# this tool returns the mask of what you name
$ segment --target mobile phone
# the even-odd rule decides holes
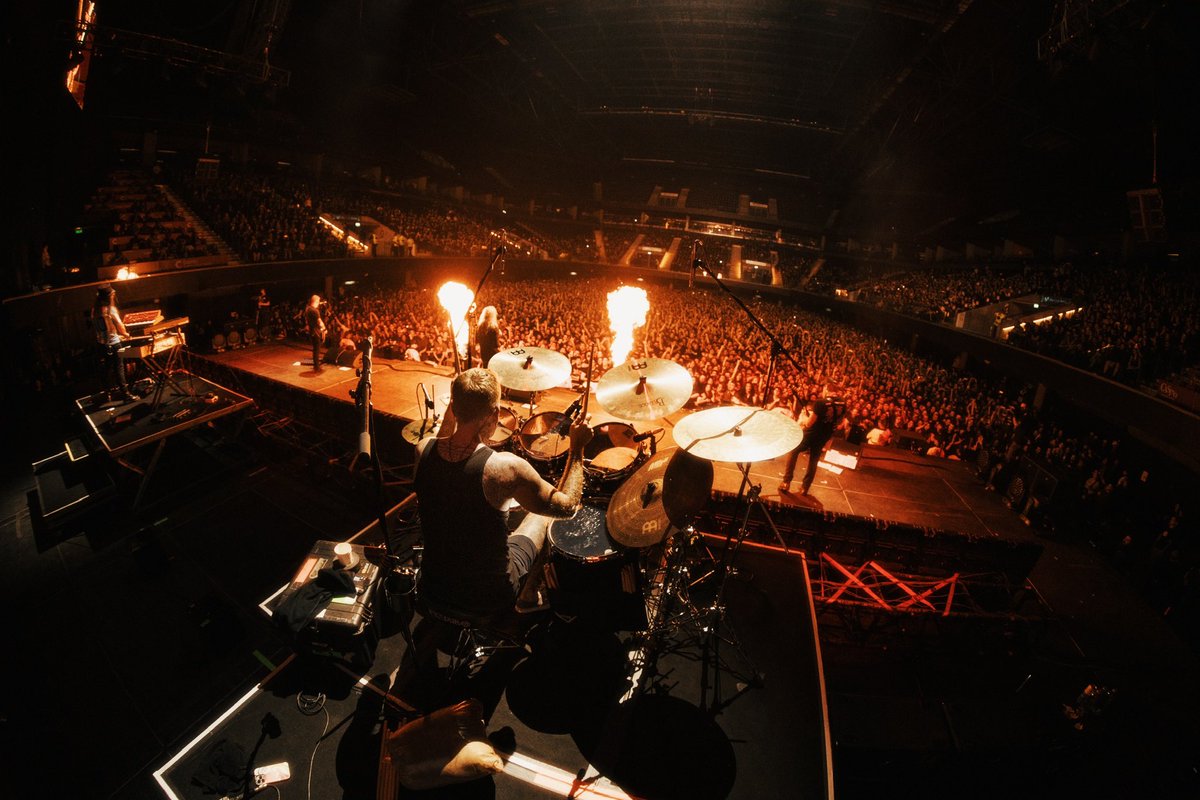
[[[288,762],[280,762],[256,768],[253,773],[255,788],[261,788],[273,784],[285,781],[290,778],[290,767]]]

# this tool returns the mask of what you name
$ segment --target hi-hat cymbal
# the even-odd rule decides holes
[[[673,435],[680,448],[695,456],[711,461],[742,463],[765,461],[787,453],[800,444],[803,438],[803,431],[796,422],[778,412],[745,406],[725,406],[701,410],[681,419],[673,430]]]
[[[609,504],[606,515],[607,528],[612,539],[623,546],[637,548],[651,546],[662,541],[670,524],[683,528],[708,501],[711,495],[713,472],[712,463],[690,456],[675,448],[657,453],[647,461],[616,490]]]
[[[548,349],[530,346],[513,348],[498,352],[489,361],[487,367],[497,374],[501,385],[510,390],[531,392],[542,391],[563,384],[571,376],[571,364],[566,356]]]
[[[402,431],[402,436],[405,441],[415,445],[424,439],[432,436],[436,436],[441,426],[442,421],[430,419],[424,421],[419,419],[406,424]]]
[[[638,359],[634,358],[610,370],[597,383],[595,395],[597,401],[604,409],[617,418],[631,420],[648,420],[659,419],[683,407],[691,396],[693,387],[693,378],[684,367],[672,361],[656,358]]]

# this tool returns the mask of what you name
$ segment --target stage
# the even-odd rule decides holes
[[[780,494],[779,487],[787,456],[750,464],[749,481],[760,486],[766,507],[795,515],[848,517],[885,525],[901,525],[977,538],[1032,542],[1033,535],[997,493],[986,491],[970,465],[962,462],[925,456],[895,447],[854,446],[835,438],[808,496],[798,494],[799,480],[805,467],[805,457],[801,456],[790,494]],[[275,397],[282,386],[299,390],[344,407],[342,418],[348,420],[353,403],[350,394],[359,382],[354,367],[326,365],[319,374],[310,367],[307,347],[285,343],[268,343],[200,357],[221,368],[275,384],[268,393]],[[434,403],[434,415],[442,415],[448,402],[453,369],[430,364],[375,358],[372,379],[373,407],[399,425],[420,418],[425,391]],[[505,419],[527,420],[536,414],[564,411],[579,395],[566,385],[537,393],[535,408],[517,399],[504,399]],[[654,448],[661,451],[677,446],[671,431],[691,411],[678,410],[659,420],[629,422],[638,433],[661,429]],[[743,476],[736,464],[715,462],[713,495],[737,495]],[[609,422],[623,422],[603,409],[592,395],[588,406],[592,427]],[[381,443],[385,453],[400,461],[408,460],[412,452],[394,440]],[[347,449],[356,441],[351,430],[346,430]],[[243,391],[254,396],[253,388],[247,385]],[[643,454],[650,452],[646,441]]]
[[[645,641],[636,632],[543,613],[533,622],[529,650],[510,648],[489,655],[478,671],[450,678],[443,653],[433,674],[414,668],[399,628],[407,614],[395,615],[383,600],[375,602],[381,640],[368,665],[332,658],[291,658],[226,709],[155,771],[156,782],[170,800],[212,797],[200,783],[216,778],[218,762],[236,752],[239,771],[287,761],[292,776],[279,789],[307,786],[312,797],[592,798],[666,800],[776,797],[817,798],[829,796],[832,775],[814,616],[800,557],[749,546],[739,559],[744,576],[728,581],[719,663],[714,652],[707,674],[698,639],[684,627],[666,638],[649,661],[639,659]],[[503,772],[465,784],[418,792],[391,789],[397,778],[376,765],[384,731],[469,697],[481,702],[488,736],[504,763]],[[418,641],[432,634],[429,621],[411,616],[412,631]],[[259,606],[270,616],[282,589]]]

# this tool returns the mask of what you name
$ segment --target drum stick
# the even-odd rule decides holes
[[[595,347],[593,346],[589,357],[589,361],[584,381],[582,405],[580,414],[582,419],[586,422],[588,415],[588,410],[592,372],[594,363],[595,351]]]

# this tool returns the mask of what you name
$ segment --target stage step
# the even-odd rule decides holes
[[[73,456],[71,445],[63,451],[32,465],[35,484],[34,491],[30,493],[30,511],[34,518],[49,527],[53,527],[95,505],[115,492],[116,484],[101,460]],[[82,450],[82,442],[70,444],[78,444]]]

